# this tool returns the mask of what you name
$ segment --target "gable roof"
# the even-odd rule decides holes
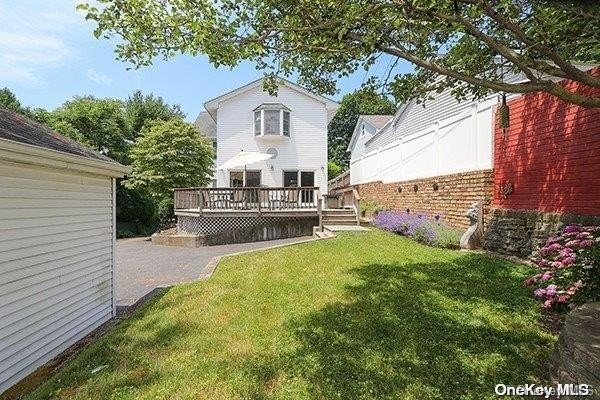
[[[394,116],[392,115],[361,115],[364,121],[370,124],[377,129],[380,129],[391,120]]]
[[[224,101],[239,95],[249,90],[253,89],[262,85],[265,78],[263,77],[249,83],[224,94],[205,102],[204,107],[213,118],[216,119],[216,111],[220,103]],[[328,111],[328,120],[332,120],[331,119],[339,107],[339,103],[326,97],[312,93],[311,91],[283,78],[277,77],[278,82],[280,86],[285,86],[299,93],[325,104],[326,108]]]
[[[194,124],[200,132],[210,138],[216,138],[216,133],[217,129],[216,124],[214,120],[210,114],[206,111],[200,112],[195,121]]]
[[[129,172],[129,168],[118,163],[110,158],[82,145],[75,141],[59,134],[46,126],[20,114],[13,110],[0,106],[0,138],[12,142],[17,143],[31,147],[40,148],[102,163],[106,169],[118,171],[125,173]]]
[[[359,117],[356,124],[351,138],[346,151],[351,151],[357,139],[360,132],[359,126],[364,122],[365,122],[374,127],[376,131],[373,135],[374,137],[379,130],[388,124],[394,117],[394,115],[359,115]]]

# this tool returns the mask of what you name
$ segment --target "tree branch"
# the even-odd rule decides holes
[[[557,65],[561,70],[565,72],[570,79],[578,81],[592,87],[600,87],[600,79],[584,72],[563,59],[555,52],[542,43],[537,43],[527,36],[527,34],[517,25],[499,13],[484,0],[477,0],[477,4],[479,4],[487,15],[501,25],[511,32],[520,40],[529,47],[538,49],[542,53]]]

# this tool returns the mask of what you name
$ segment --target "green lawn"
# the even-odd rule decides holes
[[[172,288],[88,348],[57,375],[38,388],[28,399],[62,398],[75,399],[376,399],[493,399],[495,383],[518,384],[542,381],[546,362],[554,338],[538,326],[539,308],[521,283],[529,268],[510,262],[469,253],[431,248],[392,234],[376,231],[368,233],[341,235],[337,238],[226,258],[209,280]],[[103,364],[109,367],[93,375],[90,371]]]

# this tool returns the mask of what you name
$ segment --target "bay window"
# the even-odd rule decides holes
[[[254,110],[254,136],[290,136],[290,110],[281,104],[263,104]]]

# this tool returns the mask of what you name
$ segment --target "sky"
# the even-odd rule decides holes
[[[152,66],[134,70],[127,70],[129,64],[115,60],[114,41],[96,39],[93,35],[94,23],[86,21],[81,13],[74,9],[79,0],[0,0],[0,87],[7,87],[13,91],[24,106],[54,109],[75,95],[93,95],[97,97],[125,98],[135,90],[153,93],[164,98],[168,103],[180,105],[191,122],[202,109],[203,102],[263,76],[251,63],[243,63],[232,70],[228,68],[215,69],[204,56],[197,57],[181,56],[168,61],[156,60]],[[385,70],[389,64],[389,60],[382,59],[369,72],[359,71],[352,76],[338,82],[339,93],[331,97],[338,100],[345,94],[359,88],[367,77]],[[400,69],[409,69],[405,63]]]

